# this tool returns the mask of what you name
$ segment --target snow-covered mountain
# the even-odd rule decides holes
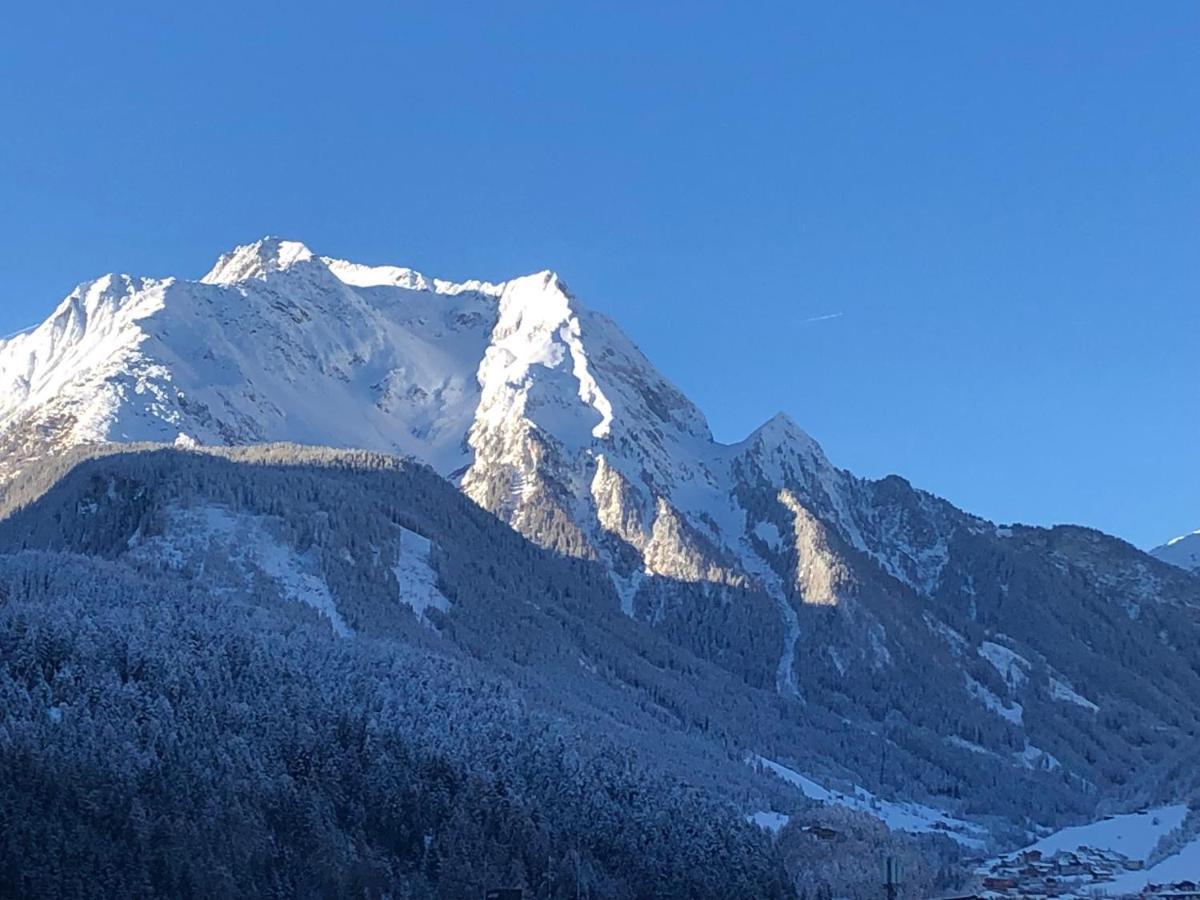
[[[109,275],[77,287],[41,327],[0,344],[0,427],[8,444],[19,438],[54,445],[137,440],[233,445],[278,438],[419,455],[447,471],[468,459],[463,441],[480,398],[474,372],[487,344],[499,293],[493,286],[429,283],[409,270],[365,268],[316,258],[299,243],[265,240],[225,255],[200,282]]]
[[[1200,578],[1154,559],[1119,540],[1083,528],[998,527],[895,478],[862,480],[830,463],[817,443],[786,416],[776,416],[737,444],[716,442],[702,414],[609,319],[583,305],[551,271],[500,282],[441,282],[405,268],[365,266],[315,255],[300,243],[266,239],[229,252],[199,281],[108,276],[78,287],[40,327],[0,344],[0,477],[9,507],[19,503],[30,474],[71,447],[109,442],[244,445],[281,441],[415,456],[458,485],[466,495],[542,547],[601,565],[614,590],[587,594],[775,700],[780,721],[799,719],[837,745],[844,771],[831,772],[827,747],[819,762],[788,728],[757,730],[753,752],[811,776],[844,778],[875,794],[962,805],[964,790],[976,792],[973,813],[1017,820],[1089,809],[1107,789],[1130,791],[1130,771],[1147,792],[1176,749],[1200,733]],[[980,785],[1002,785],[985,800]]]
[[[404,268],[367,266],[316,256],[300,243],[269,238],[225,254],[199,282],[109,275],[78,287],[39,328],[0,344],[0,438],[4,477],[13,478],[26,460],[75,444],[143,441],[232,445],[280,440],[414,455],[453,479],[475,500],[547,546],[609,562],[631,615],[645,576],[752,589],[773,597],[789,634],[796,630],[790,597],[832,606],[851,589],[851,579],[830,541],[868,555],[888,574],[919,591],[936,584],[952,526],[985,531],[988,525],[961,517],[953,526],[933,498],[911,494],[921,522],[873,507],[873,489],[831,465],[815,442],[782,414],[731,447],[714,441],[703,416],[608,319],[584,307],[551,271],[499,283],[438,281]],[[789,650],[778,659],[778,686],[795,690]]]
[[[1150,551],[1157,558],[1173,565],[1192,571],[1200,572],[1200,530],[1177,537]]]

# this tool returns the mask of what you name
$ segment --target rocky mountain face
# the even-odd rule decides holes
[[[1086,528],[998,527],[893,477],[870,482],[836,467],[796,424],[781,414],[735,445],[716,442],[701,412],[605,317],[585,307],[551,271],[499,283],[447,283],[402,268],[366,266],[320,257],[295,242],[267,239],[226,254],[200,282],[108,276],[77,288],[39,328],[0,344],[0,474],[12,506],[38,461],[82,445],[146,441],[181,445],[234,446],[281,441],[415,456],[458,485],[468,497],[541,547],[598,566],[613,589],[588,595],[780,704],[782,718],[803,720],[825,746],[803,746],[795,730],[756,731],[757,753],[895,796],[931,800],[964,814],[1026,824],[1093,809],[1099,802],[1156,793],[1157,777],[1200,732],[1200,578]]]

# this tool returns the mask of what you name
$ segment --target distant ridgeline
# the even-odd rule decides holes
[[[268,895],[471,896],[514,884],[537,897],[744,896],[876,896],[883,858],[901,862],[907,897],[946,891],[970,870],[959,859],[1026,844],[1031,831],[1148,804],[1188,801],[1200,713],[1200,577],[1090,529],[996,527],[894,477],[868,482],[833,466],[809,435],[780,415],[735,445],[715,442],[701,413],[605,318],[585,308],[551,272],[499,284],[439,282],[398,267],[368,267],[315,256],[300,244],[269,239],[227,254],[201,282],[108,277],[79,287],[40,328],[0,343],[0,815],[0,896]]]

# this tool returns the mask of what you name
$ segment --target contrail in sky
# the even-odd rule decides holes
[[[801,320],[798,324],[806,324],[829,320],[835,319],[843,316],[844,312],[835,312],[837,313],[826,314],[815,316]]]

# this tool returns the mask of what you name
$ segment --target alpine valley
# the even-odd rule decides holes
[[[893,476],[872,482],[838,468],[794,421],[780,414],[734,445],[715,441],[703,415],[607,318],[583,305],[554,272],[461,284],[319,256],[300,243],[268,238],[226,253],[200,281],[109,275],[77,287],[41,325],[0,345],[0,823],[0,896],[473,896],[509,884],[534,897],[875,897],[884,856],[904,861],[903,896],[930,897],[965,884],[981,859],[1027,845],[1063,827],[1170,803],[1180,813],[1139,862],[1157,865],[1200,836],[1200,574],[1091,529],[992,524]]]

